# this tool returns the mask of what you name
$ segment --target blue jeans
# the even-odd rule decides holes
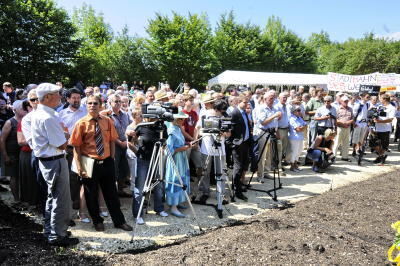
[[[135,187],[133,193],[133,197],[132,212],[134,217],[136,218],[138,214],[140,205],[143,195],[143,190],[145,183],[149,167],[150,161],[137,158],[137,173],[135,181]],[[152,193],[154,201],[154,211],[158,213],[164,211],[164,206],[162,201],[163,195],[163,182],[161,182],[153,189]]]
[[[313,161],[316,162],[320,161],[321,157],[322,151],[317,149],[313,149],[312,151],[307,153],[307,157]]]

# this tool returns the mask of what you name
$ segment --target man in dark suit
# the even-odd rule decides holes
[[[234,180],[235,192],[236,197],[243,200],[247,200],[247,197],[243,193],[241,178],[243,174],[247,171],[250,162],[249,155],[250,143],[252,138],[250,118],[248,116],[245,110],[249,100],[247,97],[242,95],[243,96],[239,96],[239,102],[238,106],[234,108],[231,114],[233,126],[231,137],[229,138],[229,142],[233,144],[233,152],[232,150],[234,166],[233,167],[233,176]]]

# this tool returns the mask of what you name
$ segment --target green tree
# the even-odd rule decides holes
[[[381,72],[385,73],[392,72],[398,72],[400,68],[400,42],[376,38],[373,34],[366,34],[365,37],[358,39],[349,39],[343,43],[333,43],[329,45],[326,45],[321,48],[318,60],[318,70],[323,73],[330,72],[336,72],[348,74],[364,74],[376,72]]]
[[[52,0],[37,0],[33,1],[15,0],[3,0],[0,6],[0,34],[1,38],[0,47],[0,80],[8,80],[18,85],[23,85],[28,83],[48,81],[54,82],[64,77],[68,72],[70,63],[74,56],[80,43],[72,38],[75,33],[75,29],[72,24],[65,10],[58,8]]]
[[[143,39],[136,37],[130,37],[128,33],[128,29],[126,25],[122,30],[122,32],[116,36],[114,40],[107,46],[107,52],[103,53],[100,59],[101,64],[106,67],[110,77],[114,80],[121,82],[124,81],[141,80],[145,76],[146,72],[143,63],[142,59],[143,55],[142,48],[143,50]]]
[[[286,29],[279,18],[273,16],[268,19],[267,24],[262,34],[263,41],[270,44],[272,54],[264,56],[264,65],[267,66],[270,71],[279,72],[314,72],[316,69],[315,58],[315,54],[311,47],[307,46],[304,41],[293,32]]]
[[[147,29],[149,36],[146,43],[147,56],[146,60],[146,66],[154,70],[153,82],[160,80],[168,80],[172,86],[176,86],[179,82],[184,81],[189,82],[194,86],[204,85],[210,75],[213,58],[211,51],[211,31],[210,26],[205,15],[195,15],[189,14],[187,18],[173,12],[172,18],[160,14],[156,14],[156,18],[149,21],[149,25]]]
[[[260,38],[261,32],[260,28],[249,23],[245,24],[240,24],[236,22],[232,10],[230,13],[222,15],[215,31],[215,35],[213,39],[213,52],[216,58],[216,63],[214,66],[214,73],[218,73],[227,70],[261,70],[263,67],[260,61],[260,53],[264,54],[268,54],[268,45],[265,46]]]
[[[106,79],[109,75],[107,62],[101,61],[107,54],[109,50],[108,46],[109,46],[113,38],[113,33],[110,26],[105,22],[102,14],[97,12],[89,5],[83,3],[82,7],[73,9],[72,21],[77,30],[75,37],[81,44],[74,63],[73,74],[70,78],[75,82],[80,80],[88,84],[98,84]]]

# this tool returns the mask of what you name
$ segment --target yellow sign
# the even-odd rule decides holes
[[[381,87],[380,92],[392,91],[396,91],[396,87],[392,86],[393,87]]]

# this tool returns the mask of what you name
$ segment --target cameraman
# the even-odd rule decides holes
[[[386,157],[385,153],[388,149],[389,144],[390,134],[392,130],[392,120],[394,119],[396,111],[395,107],[390,103],[390,97],[387,93],[380,96],[382,105],[378,109],[378,116],[374,118],[375,128],[375,133],[376,131],[378,141],[373,149],[377,152],[378,156],[374,162],[375,163],[385,163]]]
[[[143,191],[151,160],[154,144],[158,141],[160,136],[159,132],[156,128],[156,125],[152,126],[140,126],[139,123],[135,129],[130,125],[127,130],[135,130],[133,134],[128,134],[132,137],[128,137],[128,146],[131,151],[134,152],[137,158],[137,172],[136,176],[132,174],[130,175],[136,179],[130,182],[134,184],[133,193],[133,199],[132,212],[134,217],[136,218],[138,214],[143,195]],[[152,193],[154,198],[154,211],[163,218],[169,215],[164,210],[164,205],[162,201],[163,195],[163,183],[161,182],[153,189]],[[136,222],[138,224],[144,224],[144,221],[141,213]],[[154,122],[158,119],[150,118],[145,118],[145,122]],[[167,138],[166,131],[167,131],[164,125],[162,125],[164,129],[164,138]]]
[[[203,173],[202,182],[194,185],[199,187],[194,189],[200,192],[201,194],[198,200],[202,203],[205,203],[209,196],[210,188],[210,175],[212,163],[214,162],[216,171],[215,175],[222,175],[225,167],[225,159],[226,161],[225,152],[225,138],[229,137],[232,134],[229,132],[221,132],[217,134],[209,133],[201,133],[203,136],[201,145],[200,149],[202,160],[202,165],[205,170]],[[211,117],[221,118],[224,117],[223,114],[228,108],[228,104],[223,100],[217,100],[214,104],[212,109],[207,111],[202,118],[207,119]],[[202,122],[200,119],[199,124],[199,128],[202,129]],[[206,161],[208,156],[210,156],[209,160],[206,166]],[[216,148],[214,144],[218,145]]]

